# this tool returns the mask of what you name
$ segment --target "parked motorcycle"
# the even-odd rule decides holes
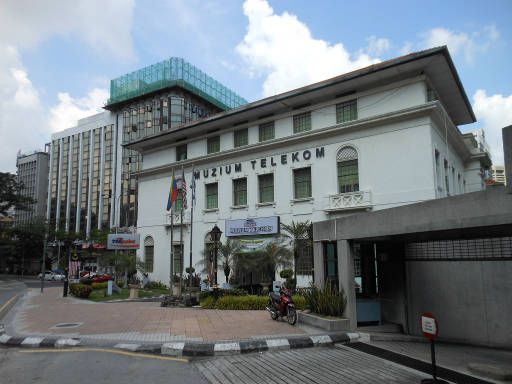
[[[295,305],[292,298],[291,294],[291,290],[282,287],[279,294],[272,292],[269,293],[269,300],[268,305],[266,308],[270,313],[272,319],[277,321],[279,317],[285,318],[286,316],[286,321],[291,325],[295,324],[297,320],[297,315]]]

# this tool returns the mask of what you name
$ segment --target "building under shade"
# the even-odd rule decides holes
[[[129,149],[123,149],[123,144],[165,131],[172,131],[186,124],[244,104],[245,100],[194,66],[179,58],[172,58],[111,80],[111,96],[105,107],[105,112],[79,120],[77,126],[52,135],[50,161],[50,184],[48,190],[47,216],[52,228],[64,230],[71,233],[80,232],[88,237],[93,229],[102,230],[114,227],[135,227],[137,220],[137,180],[135,175],[141,168],[140,154]]]

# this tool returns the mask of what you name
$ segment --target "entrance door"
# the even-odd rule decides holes
[[[338,271],[337,242],[325,242],[324,245],[324,271],[325,281],[329,282],[337,288],[338,288],[339,284]]]

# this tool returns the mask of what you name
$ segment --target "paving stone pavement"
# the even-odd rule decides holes
[[[212,384],[240,383],[247,384],[274,383],[278,382],[287,383],[366,383],[418,383],[424,378],[429,378],[426,374],[402,366],[343,346],[337,345],[336,347],[257,354],[222,357],[198,361],[194,363],[205,378]]]
[[[266,311],[224,311],[193,308],[164,308],[153,302],[93,303],[70,297],[62,298],[62,288],[46,288],[43,294],[36,290],[32,290],[22,299],[8,328],[8,333],[14,335],[31,335],[79,337],[83,340],[119,340],[144,343],[157,343],[177,341],[207,341],[247,339],[259,337],[294,336],[304,335],[308,331],[296,326],[291,326],[283,321],[272,321]],[[57,324],[74,324],[71,328]]]

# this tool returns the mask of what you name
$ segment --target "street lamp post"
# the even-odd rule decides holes
[[[211,238],[214,243],[214,287],[217,287],[217,268],[218,260],[217,262],[218,256],[218,244],[220,240],[222,233],[222,232],[218,227],[216,224],[211,231],[210,234]]]

